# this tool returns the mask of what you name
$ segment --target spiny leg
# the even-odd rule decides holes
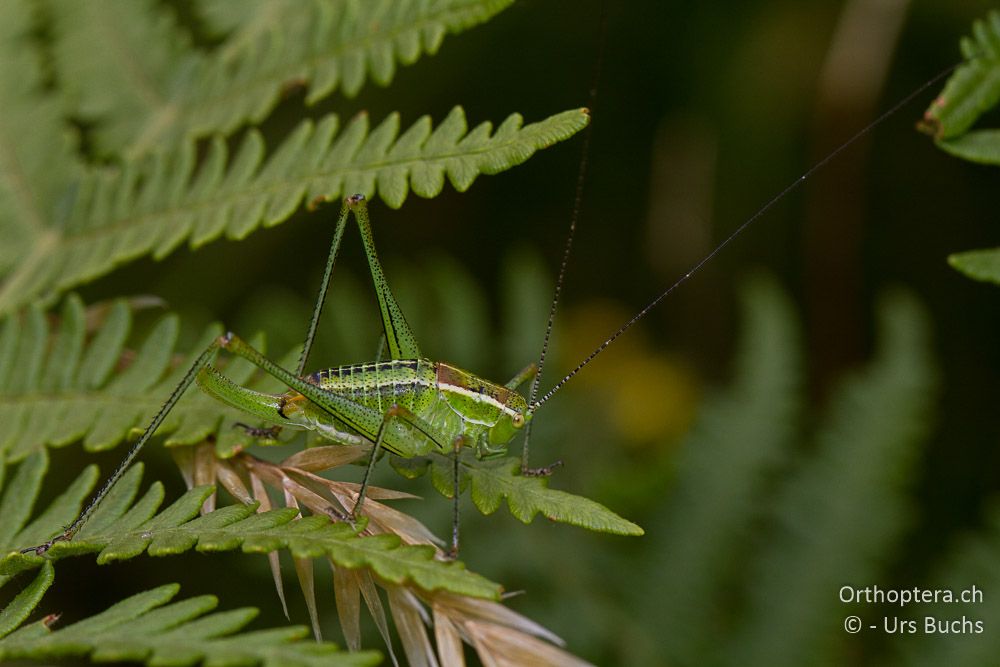
[[[325,304],[332,276],[346,224],[351,209],[346,200],[342,204],[335,229],[324,273],[307,330],[303,346],[296,369],[296,375],[303,376],[315,339],[319,323]],[[233,427],[242,428],[250,437],[271,439],[276,440],[282,429],[281,425],[261,426],[256,427],[238,422]]]
[[[529,477],[547,477],[551,475],[555,469],[563,465],[563,460],[557,460],[546,466],[534,468],[528,465],[528,460],[529,446],[532,424],[534,422],[528,422],[525,431],[524,443],[522,450],[522,458],[520,471],[522,476]]]
[[[315,423],[308,425],[300,421],[296,421],[289,413],[293,408],[297,411],[303,408],[293,404],[301,402],[309,403],[307,399],[300,397],[290,400],[287,395],[277,395],[255,391],[235,383],[209,364],[198,373],[197,381],[201,389],[207,394],[244,412],[255,415],[270,422],[279,419],[287,420],[286,426],[313,429],[327,439],[342,445],[359,446],[372,442],[363,436],[340,430],[331,424]],[[236,426],[243,428],[252,434],[267,437],[275,437],[283,425],[275,425],[268,428],[258,428],[237,422]]]
[[[432,428],[419,417],[406,408],[395,403],[387,409],[383,416],[382,421],[375,439],[372,453],[367,466],[357,500],[351,513],[352,518],[357,518],[366,495],[371,473],[380,450],[385,444],[385,440],[389,432],[388,428],[391,423],[398,421],[414,428],[424,437],[439,448],[444,450],[444,447],[432,432]]]
[[[352,523],[359,517],[366,494],[370,479],[371,473],[376,463],[379,452],[382,446],[385,435],[387,425],[390,419],[397,415],[397,411],[401,410],[400,406],[392,405],[385,414],[385,418],[374,442],[369,460],[365,470],[358,496],[350,513],[348,518]]]
[[[547,466],[536,468],[528,467],[528,437],[530,430],[530,423],[528,426],[529,433],[526,433],[525,442],[522,452],[522,459],[521,472],[522,476],[531,477],[547,477],[551,475],[555,469],[563,465],[562,461],[558,460]],[[527,366],[516,374],[505,386],[509,389],[514,390],[527,381],[532,380],[536,377],[539,369],[537,364],[533,362]]]
[[[83,526],[114,486],[125,473],[146,443],[156,431],[184,393],[198,375],[200,371],[209,365],[220,346],[220,340],[216,339],[200,354],[137,441],[132,446],[115,471],[76,519],[60,534],[40,545],[20,550],[22,554],[33,552],[37,555],[42,555],[58,542],[71,540]]]
[[[305,379],[298,376],[271,360],[230,331],[218,339],[220,345],[230,353],[243,358],[297,392],[317,408],[327,413],[344,425],[372,441],[376,438],[384,417],[379,411],[363,405],[348,397],[323,388]],[[273,409],[276,413],[280,407],[279,403],[275,403]],[[228,379],[224,381],[231,383]]]
[[[302,351],[296,369],[296,375],[302,376],[314,343],[318,326],[325,304],[332,276],[346,224],[351,209],[348,201],[344,199],[337,222],[324,273],[304,342]]]
[[[453,510],[452,543],[449,551],[447,557],[452,560],[457,559],[459,551],[459,532],[460,510],[459,502],[460,496],[460,485],[459,460],[461,449],[468,441],[465,435],[460,435],[453,440]]]
[[[344,198],[342,205],[321,286],[310,322],[296,374],[302,376],[314,341],[320,317],[323,310],[337,256],[349,214],[353,213],[358,226],[378,300],[387,345],[392,359],[413,359],[421,357],[419,346],[387,282],[375,249],[373,235],[367,211],[366,199],[361,193]]]
[[[377,455],[382,444],[389,424],[396,419],[414,427],[432,442],[440,447],[440,443],[432,434],[428,425],[422,420],[404,407],[397,405],[393,405],[386,411],[384,421],[375,442],[359,493],[358,498],[351,512],[349,519],[353,521],[359,516],[369,483],[370,475],[376,461]],[[445,554],[448,559],[457,559],[459,551],[460,492],[459,459],[461,449],[468,441],[465,435],[460,435],[453,439],[452,445],[453,475],[454,484],[453,489],[453,507],[452,540],[450,550]]]
[[[345,207],[349,207],[353,212],[358,225],[378,301],[387,344],[391,359],[416,359],[422,356],[417,342],[400,308],[393,295],[385,277],[374,246],[374,241],[364,195],[356,194],[345,199]]]
[[[382,346],[387,345],[391,359],[415,359],[422,356],[415,338],[386,280],[374,246],[374,241],[364,195],[356,194],[344,199],[342,204],[322,281],[295,374],[302,378],[314,342],[319,322],[325,303],[340,246],[349,215],[353,212],[358,226],[379,303],[384,332],[384,336],[379,348],[378,357],[382,357]]]

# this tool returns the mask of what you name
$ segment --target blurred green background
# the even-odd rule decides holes
[[[947,253],[997,244],[997,173],[947,157],[913,127],[940,84],[868,134],[779,204],[539,411],[533,441],[534,464],[564,460],[551,485],[594,498],[647,528],[644,539],[610,538],[543,521],[522,527],[503,510],[485,519],[464,505],[463,560],[473,569],[523,594],[509,604],[567,639],[571,651],[598,664],[987,664],[1000,648],[1000,522],[989,509],[998,496],[998,290],[961,277],[946,266]],[[889,106],[958,59],[957,41],[991,6],[990,2],[782,2],[607,2],[607,31],[577,236],[543,388],[552,383],[781,189]],[[503,381],[537,355],[573,200],[582,143],[581,137],[536,155],[522,167],[426,202],[413,196],[396,212],[376,202],[371,212],[386,271],[426,353]],[[402,112],[404,127],[426,112],[437,120],[461,102],[472,124],[520,112],[530,121],[586,104],[601,40],[601,3],[524,0],[484,26],[446,40],[439,54],[399,71],[392,86],[303,109],[303,94],[289,96],[261,129],[275,144],[302,115]],[[86,302],[120,293],[120,285],[161,297],[183,315],[189,342],[215,319],[245,334],[264,329],[276,351],[300,343],[332,229],[330,209],[232,242],[178,251],[161,263],[144,258],[82,289]],[[839,586],[929,587],[946,578],[984,589],[984,604],[953,607],[940,616],[986,619],[982,636],[892,636],[880,630],[849,635],[841,628],[844,616],[922,618],[925,610],[839,603]],[[379,334],[373,297],[353,232],[337,270],[315,362],[333,366],[373,358]],[[265,565],[237,555],[186,555],[232,577],[182,581],[186,594],[219,593],[227,603],[265,606],[261,627],[282,621]],[[63,592],[88,604],[138,591],[137,575],[155,584],[176,580],[179,570],[151,558],[112,568],[71,561],[59,564]],[[405,506],[446,535],[450,505],[419,480],[406,487],[434,501]],[[159,477],[179,480],[162,448],[145,455]],[[329,637],[338,638],[331,587],[319,602]],[[54,463],[69,474],[80,469],[77,448],[56,451]],[[291,590],[293,622],[307,623],[305,607]],[[121,449],[101,456],[102,470],[110,469]],[[383,482],[403,484],[383,465]]]

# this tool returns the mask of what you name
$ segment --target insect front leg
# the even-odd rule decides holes
[[[460,454],[462,447],[468,444],[466,435],[460,435],[453,440],[453,444],[453,508],[452,543],[447,557],[452,560],[457,559],[459,551],[459,530],[460,510],[459,506],[460,488],[459,461]]]
[[[537,468],[533,468],[528,465],[528,456],[529,450],[528,446],[530,435],[531,424],[529,422],[522,451],[522,457],[521,472],[522,476],[531,477],[547,477],[551,475],[555,469],[563,465],[562,460],[558,460],[546,466]],[[511,379],[505,386],[509,389],[514,390],[526,382],[534,380],[540,370],[536,362],[532,362]]]
[[[558,460],[547,466],[536,468],[528,467],[528,445],[531,425],[529,423],[522,452],[522,459],[521,472],[522,476],[531,477],[546,477],[551,475],[555,469],[563,465],[562,461]],[[524,383],[532,380],[537,376],[539,369],[537,363],[532,362],[519,372],[509,381],[505,385],[507,389],[515,390]]]

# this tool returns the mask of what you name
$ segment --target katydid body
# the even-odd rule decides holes
[[[331,440],[345,444],[358,444],[360,435],[373,443],[383,431],[381,446],[395,454],[406,457],[425,455],[433,451],[450,452],[456,438],[475,448],[478,456],[487,457],[505,454],[508,443],[523,423],[527,412],[527,400],[510,388],[492,383],[447,363],[420,359],[396,359],[380,362],[350,365],[321,370],[302,379],[319,389],[309,391],[309,397],[297,391],[276,395],[257,393],[230,383],[210,366],[198,375],[198,382],[204,390],[223,401],[278,425],[315,430]],[[409,421],[388,430],[383,429],[384,415],[394,406],[399,413],[409,415]]]
[[[110,478],[78,517],[63,533],[43,544],[23,551],[44,554],[54,542],[72,539],[122,475],[192,383],[196,381],[208,394],[279,426],[315,430],[333,442],[352,445],[372,443],[371,457],[352,515],[356,515],[362,506],[372,466],[382,448],[407,458],[437,452],[454,456],[455,517],[452,544],[453,554],[458,546],[458,452],[463,446],[473,447],[480,458],[503,455],[517,431],[526,430],[522,462],[522,475],[546,475],[553,466],[533,470],[527,467],[528,437],[533,413],[578,373],[787,194],[922,91],[951,72],[954,66],[934,77],[833,151],[748,218],[698,263],[607,338],[541,397],[536,399],[539,380],[573,236],[578,208],[574,210],[539,362],[528,366],[505,385],[496,384],[446,363],[425,359],[384,277],[375,249],[363,195],[354,195],[344,200],[320,291],[297,368],[292,372],[278,365],[231,332],[220,337],[202,352]],[[345,228],[352,211],[358,224],[380,308],[389,360],[337,367],[308,374],[304,372]],[[290,388],[283,394],[264,394],[237,385],[210,365],[220,348],[246,359]],[[528,401],[514,390],[527,380],[533,380]],[[585,161],[581,162],[578,190],[582,184]]]
[[[403,457],[455,452],[463,446],[473,446],[479,458],[506,454],[507,444],[530,417],[527,401],[513,389],[534,375],[531,365],[503,387],[447,363],[422,358],[415,339],[385,279],[374,245],[364,197],[358,194],[344,200],[324,278],[297,373],[284,370],[230,334],[219,341],[222,346],[245,357],[286,384],[293,391],[279,395],[259,393],[234,384],[209,365],[199,370],[195,378],[206,392],[227,403],[278,425],[315,430],[334,442],[353,445],[365,440],[373,442],[372,463],[382,448]],[[303,376],[303,372],[347,219],[352,210],[359,226],[380,308],[390,360],[330,368]],[[354,512],[361,507],[371,467],[370,463]]]
[[[192,382],[197,381],[204,391],[224,402],[280,426],[314,430],[333,442],[350,445],[372,443],[371,458],[351,516],[356,516],[362,507],[372,466],[382,448],[405,458],[437,452],[455,456],[454,500],[456,504],[451,553],[458,549],[458,451],[464,446],[474,447],[479,458],[503,455],[510,441],[532,416],[527,401],[513,389],[534,376],[534,364],[527,367],[506,385],[495,384],[449,364],[423,358],[413,335],[386,282],[375,250],[364,197],[356,195],[344,199],[321,288],[296,373],[281,367],[231,332],[217,338],[198,358],[111,477],[77,519],[62,534],[44,544],[24,550],[43,554],[54,542],[72,539],[138,454]],[[378,299],[390,360],[328,368],[311,374],[303,374],[345,228],[352,211],[357,221]],[[285,384],[291,390],[282,394],[263,394],[235,384],[211,365],[220,348],[246,359]]]
[[[329,369],[312,374],[309,379],[324,390],[351,398],[360,405],[382,413],[394,405],[407,410],[428,427],[428,433],[444,435],[447,443],[460,438],[475,447],[478,457],[490,457],[506,453],[508,443],[523,424],[528,407],[526,400],[515,391],[480,378],[469,372],[443,362],[434,362],[424,359],[390,361]],[[387,438],[383,442],[384,447],[402,457],[428,453],[410,438],[399,440]],[[372,439],[378,435],[357,422],[353,427]],[[312,418],[319,423],[324,415],[321,411]],[[287,404],[283,411],[288,414],[290,408]]]

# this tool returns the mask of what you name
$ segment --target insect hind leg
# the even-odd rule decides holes
[[[197,357],[167,400],[158,411],[137,441],[133,444],[123,460],[85,508],[63,532],[42,544],[21,550],[21,553],[33,553],[39,556],[43,555],[57,543],[71,540],[81,529],[111,490],[128,469],[143,447],[154,434],[187,389],[204,369],[210,367],[210,363],[224,343],[223,338],[215,340]]]

